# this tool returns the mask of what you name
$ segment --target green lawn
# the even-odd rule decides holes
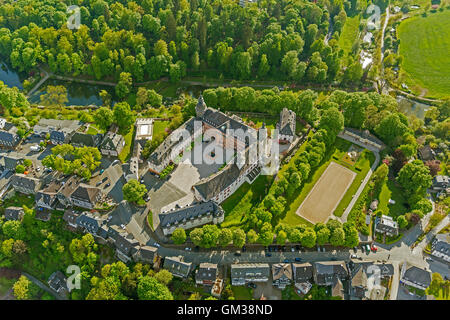
[[[118,157],[122,162],[126,162],[128,159],[132,150],[133,140],[134,133],[135,129],[134,125],[131,130],[124,136],[125,141],[125,145]]]
[[[406,200],[403,195],[403,191],[399,187],[395,185],[395,182],[391,180],[387,180],[387,181],[382,187],[379,197],[379,202],[378,209],[382,210],[386,214],[393,217],[396,217],[400,215],[404,214],[409,210],[405,206]],[[388,203],[389,199],[392,199],[396,202],[393,206]]]
[[[170,122],[168,121],[154,121],[153,130],[153,137],[154,139],[162,135],[165,135],[165,130],[168,126]]]
[[[234,294],[235,299],[238,300],[252,300],[253,298],[252,294],[253,294],[252,289],[245,286],[232,286],[232,290]]]
[[[8,199],[4,199],[2,207],[6,208],[10,206],[16,206],[21,207],[25,205],[29,208],[33,208],[35,203],[34,195],[27,195],[16,192],[14,196]]]
[[[359,34],[360,15],[357,15],[353,17],[347,17],[346,21],[342,29],[342,32],[339,39],[339,44],[344,53],[345,56],[349,54],[351,52],[352,48],[353,45]]]
[[[344,154],[348,149],[350,147],[351,143],[343,139],[337,138],[334,147],[328,151],[324,158],[321,165],[312,173],[307,181],[303,184],[303,188],[298,192],[294,193],[293,199],[288,199],[289,206],[285,217],[280,222],[285,223],[292,225],[305,224],[312,227],[312,224],[303,218],[296,214],[297,209],[306,197],[332,160],[339,163],[336,159],[341,159]],[[294,164],[295,158],[294,156],[288,165],[284,166],[280,173],[286,170],[289,165]],[[304,143],[299,149],[296,154],[300,154],[306,147],[306,143]]]
[[[446,10],[442,12],[429,13],[427,17],[419,16],[415,16],[404,21],[400,24],[397,30],[398,36],[400,43],[399,53],[404,57],[402,68],[406,75],[406,81],[412,91],[417,94],[424,93],[427,97],[441,98],[450,97],[450,79],[449,75],[450,69],[450,10]],[[422,88],[427,90],[422,92]]]
[[[245,183],[228,198],[221,205],[225,212],[225,216],[224,221],[221,225],[221,227],[228,227],[241,225],[245,221],[246,213],[249,213],[254,206],[260,203],[268,191],[273,180],[272,176],[261,175],[250,185],[249,183]]]
[[[355,165],[352,169],[357,174],[353,181],[351,185],[338,205],[335,210],[334,213],[335,216],[341,217],[345,210],[348,205],[352,199],[352,197],[356,192],[360,186],[361,182],[367,174],[371,166],[375,160],[375,157],[373,153],[365,149],[361,154]],[[360,171],[353,169],[356,168],[362,169]]]
[[[97,129],[95,129],[91,124],[86,132],[86,134],[96,135],[98,133]]]
[[[9,279],[4,277],[0,277],[0,297],[4,295],[11,289],[13,285],[17,280],[18,279]]]

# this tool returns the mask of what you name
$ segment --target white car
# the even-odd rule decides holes
[[[160,247],[159,243],[154,243],[154,246],[159,247]]]
[[[189,247],[186,247],[185,250],[186,251],[190,251],[193,250]]]
[[[357,257],[357,255],[353,254],[350,256],[352,259],[356,259]]]

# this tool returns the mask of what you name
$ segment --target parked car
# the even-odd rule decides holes
[[[264,255],[267,257],[271,257],[272,255],[272,254],[268,252]]]
[[[356,245],[353,249],[355,253],[357,253],[357,249],[358,249]]]
[[[353,254],[350,256],[352,259],[357,259],[357,255]]]
[[[290,262],[289,259],[284,259],[283,262],[285,263],[289,263]]]
[[[303,260],[301,258],[297,257],[294,259],[296,262],[300,262]]]
[[[144,184],[145,180],[144,182],[144,179],[141,179],[140,182],[142,184]]]
[[[186,247],[185,250],[186,251],[190,251],[193,250],[189,247]]]
[[[291,247],[291,252],[295,252],[295,247]]]
[[[236,256],[241,256],[241,255],[240,251],[238,251],[233,254]]]
[[[102,181],[98,181],[96,184],[97,188],[101,183],[102,185]]]
[[[242,248],[243,253],[244,252],[246,252],[246,247],[244,245]]]
[[[378,248],[374,245],[372,245],[371,250],[371,251],[376,252],[377,252]]]
[[[320,252],[321,251],[320,246],[317,246],[317,251]]]
[[[104,188],[108,188],[111,184],[112,183],[107,183]]]
[[[367,243],[366,248],[367,255],[369,252],[370,254],[371,249],[370,251],[370,247]]]
[[[300,246],[298,245],[296,245],[295,248],[298,252],[300,250]]]
[[[246,285],[248,285],[248,287],[255,289],[257,286],[255,283],[250,282]]]
[[[100,174],[101,174],[106,170],[102,169],[100,170]]]

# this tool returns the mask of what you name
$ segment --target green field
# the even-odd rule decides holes
[[[387,215],[394,217],[404,214],[408,211],[404,204],[406,204],[406,200],[403,195],[402,191],[400,187],[396,186],[394,181],[390,180],[386,180],[388,181],[382,186],[379,197],[379,202],[378,209],[383,211]],[[388,203],[389,199],[392,199],[396,202],[393,206]]]
[[[398,36],[400,43],[399,53],[404,57],[402,68],[406,76],[405,81],[413,92],[417,94],[423,94],[428,97],[441,98],[450,97],[450,9],[442,12],[432,13],[426,17],[420,16],[416,16],[406,20],[400,24],[397,30]]]
[[[221,227],[228,227],[241,225],[245,220],[245,214],[250,212],[254,205],[259,204],[267,193],[273,179],[272,176],[261,175],[251,184],[245,183],[221,204],[225,212],[225,216],[224,221],[221,225]]]
[[[342,29],[342,32],[339,39],[339,45],[344,51],[345,56],[349,54],[351,52],[352,48],[353,45],[359,34],[359,31],[360,17],[358,14],[357,16],[351,17],[347,17],[346,21]]]

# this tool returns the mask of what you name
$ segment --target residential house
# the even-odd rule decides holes
[[[102,196],[101,189],[82,183],[70,194],[70,199],[73,205],[76,206],[88,209],[93,209],[100,200]]]
[[[35,210],[36,211],[35,218],[38,220],[45,221],[49,221],[51,217],[52,213],[52,211],[54,210],[43,207],[36,207]]]
[[[116,133],[109,131],[105,136],[99,147],[100,151],[103,155],[117,157],[120,153],[125,145],[125,142],[124,137]]]
[[[52,273],[48,280],[48,284],[50,288],[57,292],[60,296],[65,296],[69,293],[69,289],[67,285],[67,279],[64,274],[60,271],[55,271],[57,272]]]
[[[73,210],[74,209],[66,209],[64,212],[63,216],[63,220],[66,221],[69,226],[75,229],[78,227],[77,222],[77,218],[80,216],[81,212]]]
[[[392,217],[384,215],[380,216],[382,217],[376,217],[375,222],[375,232],[379,233],[384,234],[390,237],[397,236],[398,234],[398,225],[396,221],[394,221]]]
[[[450,188],[450,179],[448,176],[444,175],[438,175],[434,177],[432,181],[432,190],[437,191],[442,191],[448,189],[446,188]]]
[[[41,181],[39,179],[35,178],[22,174],[16,174],[11,177],[11,184],[14,189],[19,192],[25,194],[35,194],[39,189],[41,185]]]
[[[214,284],[218,275],[218,268],[217,264],[215,264],[204,262],[205,263],[200,263],[198,270],[196,272],[195,276],[196,284],[201,285],[206,285],[210,286]]]
[[[211,289],[211,295],[217,298],[220,298],[224,285],[224,283],[223,279],[217,278],[216,279]]]
[[[128,263],[138,250],[139,247],[139,243],[132,235],[125,232],[119,232],[119,233],[115,240],[116,253],[118,258],[125,263]]]
[[[431,244],[431,255],[439,258],[447,262],[448,263],[450,263],[450,236],[449,232],[444,234],[437,234],[433,240]]]
[[[335,282],[335,277],[336,277],[342,280],[347,279],[349,274],[348,269],[344,261],[325,261],[321,262],[314,262],[314,272],[313,276],[316,284],[322,286],[332,286]]]
[[[340,297],[343,301],[344,297],[344,287],[342,282],[340,278],[336,276],[334,276],[333,279],[333,281],[331,285],[331,295],[334,297]]]
[[[280,288],[278,289],[283,289],[292,282],[292,268],[291,264],[287,263],[278,263],[272,265],[272,270],[273,286]]]
[[[107,234],[102,233],[104,230],[100,227],[105,223],[105,219],[91,213],[87,212],[83,212],[76,217],[76,226],[85,232],[91,233],[92,235],[99,236],[103,238],[107,238]]]
[[[430,146],[431,145],[426,145],[424,146],[419,148],[418,151],[418,157],[423,161],[434,160],[436,155],[434,151]]]
[[[431,272],[413,265],[407,262],[404,262],[401,269],[400,278],[400,283],[402,284],[411,286],[421,290],[426,290],[431,283]]]
[[[39,136],[44,137],[49,134],[53,144],[58,144],[65,143],[69,142],[71,137],[82,125],[81,121],[75,120],[70,120],[48,119],[40,119],[38,123],[33,127],[34,134]],[[52,138],[52,132],[54,133]]]
[[[12,206],[7,208],[6,207],[4,214],[7,221],[13,220],[20,221],[23,219],[24,215],[24,211],[22,207],[18,207]]]
[[[4,169],[7,170],[14,172],[15,172],[17,165],[21,164],[23,160],[24,159],[18,158],[15,156],[8,155],[3,157],[4,165]]]
[[[313,267],[311,263],[293,263],[292,266],[293,279],[295,283],[304,283],[312,280],[313,278],[313,271],[314,271]]]
[[[137,249],[139,250],[134,254],[133,259],[136,261],[142,262],[148,264],[153,264],[157,258],[157,254],[158,248],[156,247],[145,245],[147,246],[141,246]]]
[[[154,119],[152,118],[137,118],[135,123],[136,129],[135,140],[150,140],[152,139],[153,129],[153,125]]]
[[[11,149],[15,149],[15,148],[19,143],[21,139],[19,135],[17,134],[18,128],[11,123],[5,122],[3,126],[0,130],[0,147],[2,148]]]
[[[267,282],[270,276],[270,268],[269,264],[265,263],[247,263],[243,264],[231,264],[231,283],[235,286],[240,285],[244,285],[250,282]]]
[[[181,208],[176,208],[159,215],[160,224],[159,225],[162,229],[164,235],[170,235],[178,228],[189,229],[209,223],[217,224],[223,222],[224,218],[224,212],[220,205],[211,200],[207,202],[195,203],[189,206]]]
[[[177,256],[179,257],[166,257],[164,260],[163,268],[171,272],[174,276],[182,278],[187,278],[191,270],[192,264],[193,263],[188,263],[183,261],[183,257],[181,256]]]
[[[276,124],[278,125],[275,127],[279,130],[278,136],[280,141],[284,141],[292,143],[295,137],[296,123],[296,113],[286,108],[283,108],[280,114],[280,122]]]
[[[71,138],[71,144],[75,147],[95,147],[95,148],[99,146],[103,138],[103,134],[98,134],[94,135],[85,133],[77,132],[75,132]]]
[[[71,206],[72,204],[71,196],[74,191],[79,187],[79,177],[75,176],[70,176],[69,178],[63,179],[61,180],[63,181],[55,181],[53,182],[61,185],[61,186],[58,191],[56,196],[60,204],[65,207]]]

